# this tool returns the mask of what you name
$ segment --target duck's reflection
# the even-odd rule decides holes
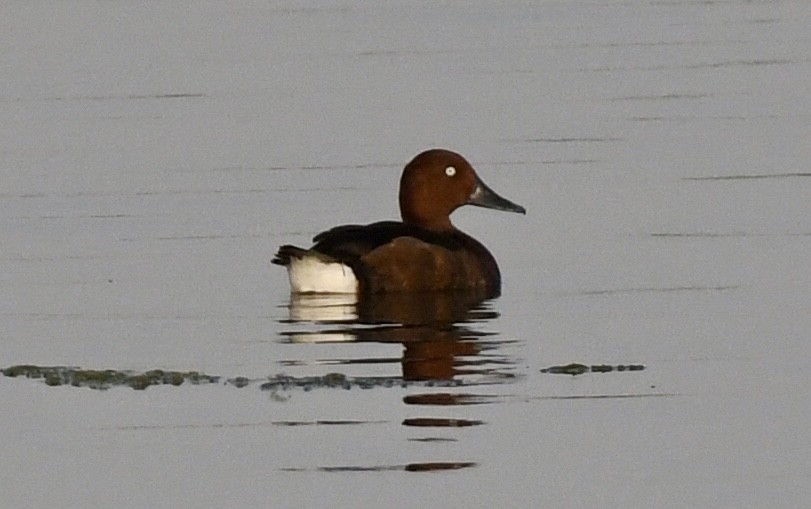
[[[458,406],[480,405],[497,402],[499,397],[468,390],[457,394],[458,386],[479,386],[512,381],[515,361],[504,352],[507,341],[484,329],[499,316],[485,295],[473,293],[425,293],[402,295],[376,295],[358,300],[353,295],[292,295],[287,322],[291,330],[282,336],[291,343],[333,343],[295,350],[306,360],[286,361],[288,366],[320,364],[351,366],[366,376],[346,376],[341,373],[329,373],[315,378],[315,382],[329,387],[362,388],[414,385],[419,391],[405,396],[402,401],[412,409],[402,423],[414,445],[409,454],[428,455],[427,460],[408,464],[360,465],[351,460],[344,466],[319,467],[335,471],[403,470],[408,471],[442,470],[475,467],[477,462],[443,456],[459,454],[459,450],[426,449],[420,444],[460,440],[463,428],[486,425],[486,421],[476,416],[461,418],[458,411],[448,415],[443,409],[449,405]],[[397,356],[381,354],[386,345],[403,345]],[[399,363],[400,371],[381,376],[381,370],[390,370]],[[320,357],[326,352],[333,358],[312,360],[313,351]],[[346,342],[362,342],[366,345],[349,346]],[[436,393],[435,386],[452,387]],[[300,380],[306,389],[311,380]]]
[[[442,292],[402,295],[389,294],[372,296],[358,300],[355,295],[291,295],[288,324],[307,325],[305,330],[282,333],[288,341],[296,343],[358,342],[399,343],[404,346],[401,360],[403,381],[450,380],[460,376],[493,374],[511,363],[506,358],[493,354],[500,342],[486,339],[495,334],[479,330],[481,325],[499,317],[483,294],[473,292],[455,293]],[[356,359],[345,364],[369,362]]]

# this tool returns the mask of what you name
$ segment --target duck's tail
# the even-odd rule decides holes
[[[282,245],[279,249],[271,261],[271,263],[283,266],[289,266],[293,259],[301,259],[310,254],[310,251],[293,245]]]
[[[358,282],[351,268],[324,254],[313,250],[309,250],[290,245],[285,245],[280,247],[271,262],[275,264],[285,266],[288,270],[292,293],[356,293],[358,288]]]

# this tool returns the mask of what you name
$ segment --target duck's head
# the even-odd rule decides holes
[[[449,216],[457,208],[464,205],[474,205],[488,208],[525,214],[524,208],[498,195],[479,178],[471,165],[464,157],[452,151],[441,149],[432,149],[421,153],[405,166],[400,182],[399,201],[402,220],[406,223],[413,224],[435,231],[445,231],[453,229]]]

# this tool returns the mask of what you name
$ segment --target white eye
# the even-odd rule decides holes
[[[455,176],[456,172],[456,168],[453,166],[448,166],[447,168],[446,166],[445,172],[446,176],[451,177]]]

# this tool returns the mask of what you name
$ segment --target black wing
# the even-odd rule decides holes
[[[440,245],[448,249],[455,250],[461,247],[454,235],[441,234],[412,225],[396,221],[383,221],[365,225],[345,225],[332,228],[315,236],[313,250],[331,256],[338,260],[350,262],[357,259],[378,247],[388,243],[399,237],[412,237],[428,243]]]

